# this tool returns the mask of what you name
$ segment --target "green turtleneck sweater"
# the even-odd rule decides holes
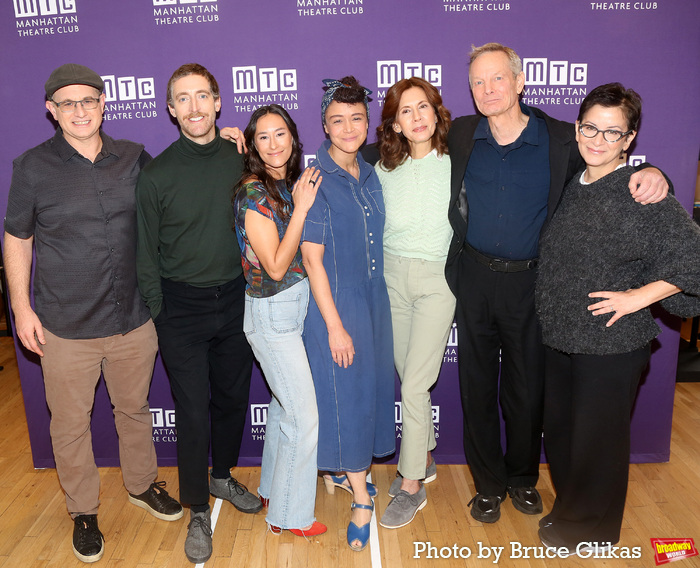
[[[204,145],[197,144],[183,135],[141,170],[136,188],[138,232],[137,249],[137,272],[140,291],[154,320],[160,312],[162,303],[161,277],[199,287],[217,286],[229,282],[242,274],[241,255],[234,229],[234,219],[231,201],[233,188],[242,173],[243,161],[234,144],[222,139],[217,128],[216,137],[212,142]]]

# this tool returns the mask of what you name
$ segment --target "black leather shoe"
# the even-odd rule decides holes
[[[536,488],[532,487],[508,487],[507,491],[513,502],[514,507],[519,511],[525,514],[533,515],[542,513],[543,509],[541,497]]]
[[[73,551],[77,558],[86,563],[91,563],[96,562],[102,558],[104,551],[104,538],[98,527],[97,519],[97,515],[79,515],[74,520],[75,525],[73,535]]]
[[[167,521],[174,521],[180,519],[183,515],[183,509],[179,502],[172,498],[165,489],[166,481],[152,483],[148,490],[141,494],[137,495],[129,494],[129,502],[144,509],[157,518]]]
[[[505,494],[501,496],[485,496],[479,493],[467,504],[471,507],[471,516],[478,521],[485,523],[494,523],[500,519],[500,507],[501,503],[505,497]]]

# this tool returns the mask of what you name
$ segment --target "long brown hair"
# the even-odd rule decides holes
[[[292,151],[287,164],[285,182],[290,191],[294,183],[299,177],[301,173],[301,159],[303,152],[303,147],[299,139],[296,125],[286,110],[277,103],[261,107],[254,111],[244,132],[245,141],[248,151],[244,157],[244,170],[240,180],[234,191],[234,202],[245,180],[256,178],[262,183],[269,195],[271,205],[282,220],[288,220],[291,215],[290,206],[282,197],[274,179],[269,173],[264,162],[259,153],[255,143],[255,136],[258,120],[267,114],[274,114],[280,116],[284,121],[290,133],[292,140]]]
[[[417,77],[411,77],[397,82],[387,91],[382,110],[382,122],[377,128],[377,143],[380,154],[380,160],[383,168],[390,171],[402,164],[410,154],[410,144],[401,132],[397,133],[392,129],[398,114],[400,101],[404,92],[411,88],[416,87],[423,90],[429,103],[433,106],[437,119],[436,129],[431,141],[432,149],[436,149],[439,154],[448,154],[447,135],[451,122],[451,112],[443,106],[441,96],[438,90],[424,79]]]

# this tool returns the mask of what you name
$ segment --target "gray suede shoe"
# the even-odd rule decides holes
[[[390,502],[381,518],[380,525],[389,529],[394,529],[402,527],[410,523],[413,519],[418,511],[425,507],[427,503],[427,497],[425,487],[421,482],[419,491],[412,495],[403,490],[399,490],[396,496]]]
[[[426,484],[431,482],[435,480],[437,476],[437,471],[436,464],[434,459],[432,459],[430,464],[426,470],[426,478],[421,481]],[[388,492],[389,497],[395,497],[400,490],[403,477],[397,471],[397,475],[392,483]]]
[[[235,478],[231,477],[227,479],[218,479],[210,477],[210,493],[216,497],[230,501],[236,509],[244,513],[256,513],[262,510],[263,506],[259,498],[248,491],[246,487],[238,482]]]
[[[211,557],[213,549],[210,510],[198,513],[190,512],[190,521],[184,547],[185,553],[188,560],[195,564],[206,562]]]

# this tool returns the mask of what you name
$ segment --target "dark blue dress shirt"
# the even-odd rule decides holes
[[[482,118],[473,136],[475,143],[466,171],[464,179],[468,204],[468,227],[466,240],[472,247],[489,256],[514,260],[537,258],[539,236],[547,214],[547,204],[550,181],[549,152],[549,137],[545,122],[532,114],[526,105],[520,104],[522,112],[530,117],[527,125],[517,140],[502,147],[496,142],[490,130],[487,118]]]

